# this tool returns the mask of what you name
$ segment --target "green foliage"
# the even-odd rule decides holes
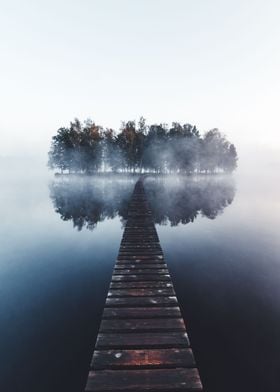
[[[104,129],[90,120],[86,120],[83,124],[77,119],[70,123],[70,128],[60,128],[52,139],[48,165],[51,169],[58,168],[62,171],[92,173],[100,171],[127,172],[179,173],[208,172],[215,172],[219,171],[232,172],[237,166],[237,154],[235,146],[228,141],[225,136],[220,133],[218,129],[213,129],[209,131],[202,137],[196,127],[189,124],[172,123],[171,129],[165,124],[156,124],[147,126],[145,120],[142,116],[137,124],[133,121],[123,122],[119,133],[117,134],[111,129]]]

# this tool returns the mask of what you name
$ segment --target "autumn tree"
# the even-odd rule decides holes
[[[237,154],[235,146],[227,140],[225,136],[216,128],[212,129],[201,136],[197,128],[189,123],[181,124],[177,122],[173,122],[170,128],[165,124],[155,124],[148,126],[142,116],[136,125],[135,121],[123,122],[118,134],[112,129],[104,129],[90,120],[86,120],[83,124],[77,119],[70,123],[69,128],[59,128],[56,135],[52,139],[51,148],[49,154],[49,168],[58,168],[62,171],[90,173],[101,171],[126,172],[137,172],[172,173],[190,174],[195,173],[232,172],[237,166]]]

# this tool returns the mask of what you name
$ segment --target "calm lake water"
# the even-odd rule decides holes
[[[43,178],[30,175],[3,179],[0,197],[1,222],[0,233],[0,348],[0,390],[15,392],[79,392],[83,390],[105,300],[126,217],[127,204],[137,178]],[[280,223],[280,197],[278,184],[273,178],[247,177],[215,177],[193,179],[146,179],[146,188],[157,225],[157,229],[187,326],[192,345],[206,392],[273,392],[280,391],[280,245],[279,241]]]

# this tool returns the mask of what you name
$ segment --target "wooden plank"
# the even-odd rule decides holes
[[[137,268],[139,269],[114,269],[113,274],[114,275],[121,275],[140,274],[169,274],[169,273],[168,269],[164,268],[158,269],[151,270],[153,269],[143,269]]]
[[[155,230],[151,218],[149,217],[142,218],[138,217],[136,221],[136,219],[131,219],[127,221],[126,228],[127,231],[140,231],[144,232],[145,229],[151,231]]]
[[[107,307],[119,307],[123,306],[128,307],[134,307],[139,306],[144,307],[153,306],[178,306],[178,304],[176,296],[159,297],[147,297],[143,296],[141,297],[121,297],[107,298],[105,305]]]
[[[140,229],[136,230],[126,228],[123,233],[123,238],[127,235],[136,235],[134,234],[146,236],[148,235],[152,235],[158,237],[157,231],[156,231],[155,227],[150,225],[151,226],[146,227],[146,230]]]
[[[148,242],[142,242],[141,244],[142,246],[137,246],[136,243],[129,242],[129,246],[125,244],[124,246],[120,248],[119,253],[124,253],[134,251],[139,253],[140,254],[145,253],[152,254],[152,252],[162,254],[162,249],[161,251],[160,247],[153,246],[149,246],[150,242],[146,241]],[[138,244],[139,245],[139,241]]]
[[[159,244],[159,239],[156,229],[152,226],[146,224],[141,227],[125,229],[125,230],[123,234],[122,241],[124,241],[127,236],[134,238],[137,236],[143,237],[146,238],[149,236],[153,238],[154,239],[158,239],[153,241]]]
[[[162,256],[162,251],[159,249],[152,249],[146,248],[148,249],[134,248],[131,248],[127,249],[120,249],[119,254],[121,256],[131,255],[133,256],[137,255],[144,256],[149,256],[153,255],[158,256]]]
[[[143,264],[162,264],[166,265],[164,260],[163,259],[151,258],[153,257],[146,259],[131,259],[117,260],[116,262],[116,266],[118,266],[124,264],[128,264],[132,265]]]
[[[160,368],[185,367],[190,368],[195,366],[195,362],[193,354],[190,348],[173,349],[157,349],[135,350],[95,350],[91,365],[91,369],[125,369]]]
[[[163,255],[161,252],[157,251],[148,251],[130,250],[132,251],[120,252],[119,251],[118,258],[119,259],[131,259],[129,258],[135,259],[142,258],[144,261],[145,257],[146,259],[153,258],[159,258],[163,259]]]
[[[134,236],[124,237],[123,238],[120,245],[121,246],[128,247],[145,248],[153,248],[157,249],[161,246],[158,240],[155,236],[150,236],[138,234]]]
[[[157,244],[158,243],[159,245],[158,238],[154,236],[149,236],[145,235],[145,236],[138,234],[139,235],[131,236],[133,235],[128,236],[124,236],[121,242],[121,245],[125,245],[127,244],[132,245],[137,244],[141,244],[143,245],[151,243]]]
[[[126,242],[131,243],[129,242],[133,243],[137,242],[138,243],[142,241],[146,242],[151,242],[159,244],[159,238],[157,234],[156,233],[148,234],[149,233],[142,234],[138,233],[126,232],[125,234],[124,232],[121,242],[122,243]]]
[[[159,254],[162,254],[160,247],[152,246],[144,246],[146,245],[139,246],[132,244],[129,246],[127,245],[120,247],[120,249],[119,253],[125,253],[129,252],[129,253],[133,252],[142,253],[146,253],[150,254],[151,252]]]
[[[138,240],[140,237],[140,240],[147,240],[147,242],[152,242],[152,243],[160,245],[159,238],[156,232],[151,231],[141,232],[133,232],[129,231],[131,232],[124,232],[121,242],[122,243],[126,242],[130,242],[135,243],[137,240],[137,243],[139,243]]]
[[[134,289],[144,288],[148,289],[149,288],[173,288],[173,284],[170,282],[156,281],[158,282],[152,281],[143,281],[139,282],[111,282],[110,287],[110,289],[123,289],[136,288]]]
[[[151,217],[143,219],[142,219],[139,217],[138,217],[136,222],[136,219],[132,219],[129,221],[128,221],[124,231],[126,233],[132,233],[138,231],[143,233],[144,234],[151,232],[157,234],[156,228],[151,220]],[[147,229],[145,232],[144,229]],[[145,224],[145,226],[142,225]]]
[[[154,246],[159,245],[160,245],[159,241],[158,240],[155,236],[150,236],[138,234],[134,236],[124,236],[121,242],[121,246],[132,245],[130,246],[137,245],[148,245],[150,244]]]
[[[110,289],[108,293],[108,297],[139,297],[146,296],[150,297],[157,296],[174,296],[175,294],[174,290],[171,286],[171,288],[154,288],[150,289],[146,288],[135,289],[137,288],[131,289],[124,288],[122,289]]]
[[[127,236],[134,236],[138,235],[143,236],[153,236],[158,238],[158,235],[156,230],[154,226],[149,226],[151,227],[146,227],[146,230],[142,229],[125,229],[123,233],[123,239]]]
[[[118,260],[163,260],[163,255],[119,255],[117,259]]]
[[[195,391],[202,391],[202,387],[198,372],[196,368],[180,368],[176,369],[170,369],[167,371],[164,369],[153,369],[131,370],[110,370],[90,371],[85,391],[90,392],[124,391],[128,392],[157,391],[163,392],[170,391],[174,392],[179,391],[186,391],[190,392]]]
[[[141,264],[137,263],[130,263],[129,265],[116,263],[115,268],[115,270],[128,269],[158,269],[167,268],[167,265],[163,263],[156,263],[158,264],[150,263],[146,264],[142,262]]]
[[[138,275],[134,274],[132,275],[113,275],[112,280],[112,282],[121,282],[128,281],[126,282],[133,281],[171,281],[170,275],[166,274],[159,275],[155,274],[148,275]]]
[[[164,333],[154,332],[148,332],[146,333],[99,333],[97,338],[96,347],[97,349],[102,348],[120,349],[124,348],[133,348],[137,349],[146,348],[168,348],[189,347],[189,340],[186,332],[168,332]]]
[[[147,247],[141,246],[143,247],[131,246],[123,246],[125,247],[121,247],[119,251],[119,255],[126,254],[131,254],[136,255],[134,254],[145,255],[161,255],[163,254],[160,248],[154,247]]]
[[[124,318],[130,318],[128,319],[135,318],[137,319],[142,318],[168,318],[181,317],[181,313],[179,307],[164,307],[136,308],[130,307],[132,308],[104,308],[103,315],[103,319]]]
[[[168,331],[172,332],[181,331],[185,331],[185,326],[184,322],[182,318],[172,318],[170,319],[126,319],[106,320],[102,320],[100,328],[100,332],[136,332],[143,332],[147,331],[152,332]]]
[[[156,235],[157,235],[157,232],[155,227],[153,223],[149,222],[148,224],[146,221],[146,226],[145,228],[148,230],[144,231],[144,227],[133,228],[131,226],[130,228],[126,227],[124,231],[124,234],[128,234],[132,233],[132,234],[137,231],[138,231],[142,232],[140,233],[145,235],[148,234],[152,233]]]

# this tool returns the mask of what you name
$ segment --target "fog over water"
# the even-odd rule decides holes
[[[106,295],[126,218],[127,205],[137,177],[56,177],[41,168],[40,164],[20,165],[1,165],[0,291],[1,390],[46,392],[53,391],[81,391],[84,385]],[[279,242],[280,216],[278,171],[271,168],[254,175],[249,166],[231,176],[165,177],[148,177],[144,182],[157,226],[159,236],[176,289],[206,391],[212,392],[237,391],[278,391],[279,381],[280,346],[278,336],[280,325],[280,246]]]
[[[147,177],[145,184],[161,243],[186,323],[192,346],[206,392],[280,392],[280,386],[280,153],[279,110],[280,93],[279,0],[195,1],[178,0],[32,1],[13,0],[1,2],[0,23],[1,38],[0,89],[1,124],[0,167],[0,392],[79,392],[83,391],[108,288],[126,220],[127,207],[137,176],[59,177],[46,168],[51,140],[58,128],[67,126],[71,120],[92,118],[97,125],[119,130],[121,120],[137,120],[142,114],[149,124],[170,124],[174,121],[196,125],[201,134],[216,127],[235,145],[239,158],[237,171],[231,176],[170,177]],[[150,155],[156,160],[162,153],[161,147]],[[180,160],[176,152],[171,159]]]

